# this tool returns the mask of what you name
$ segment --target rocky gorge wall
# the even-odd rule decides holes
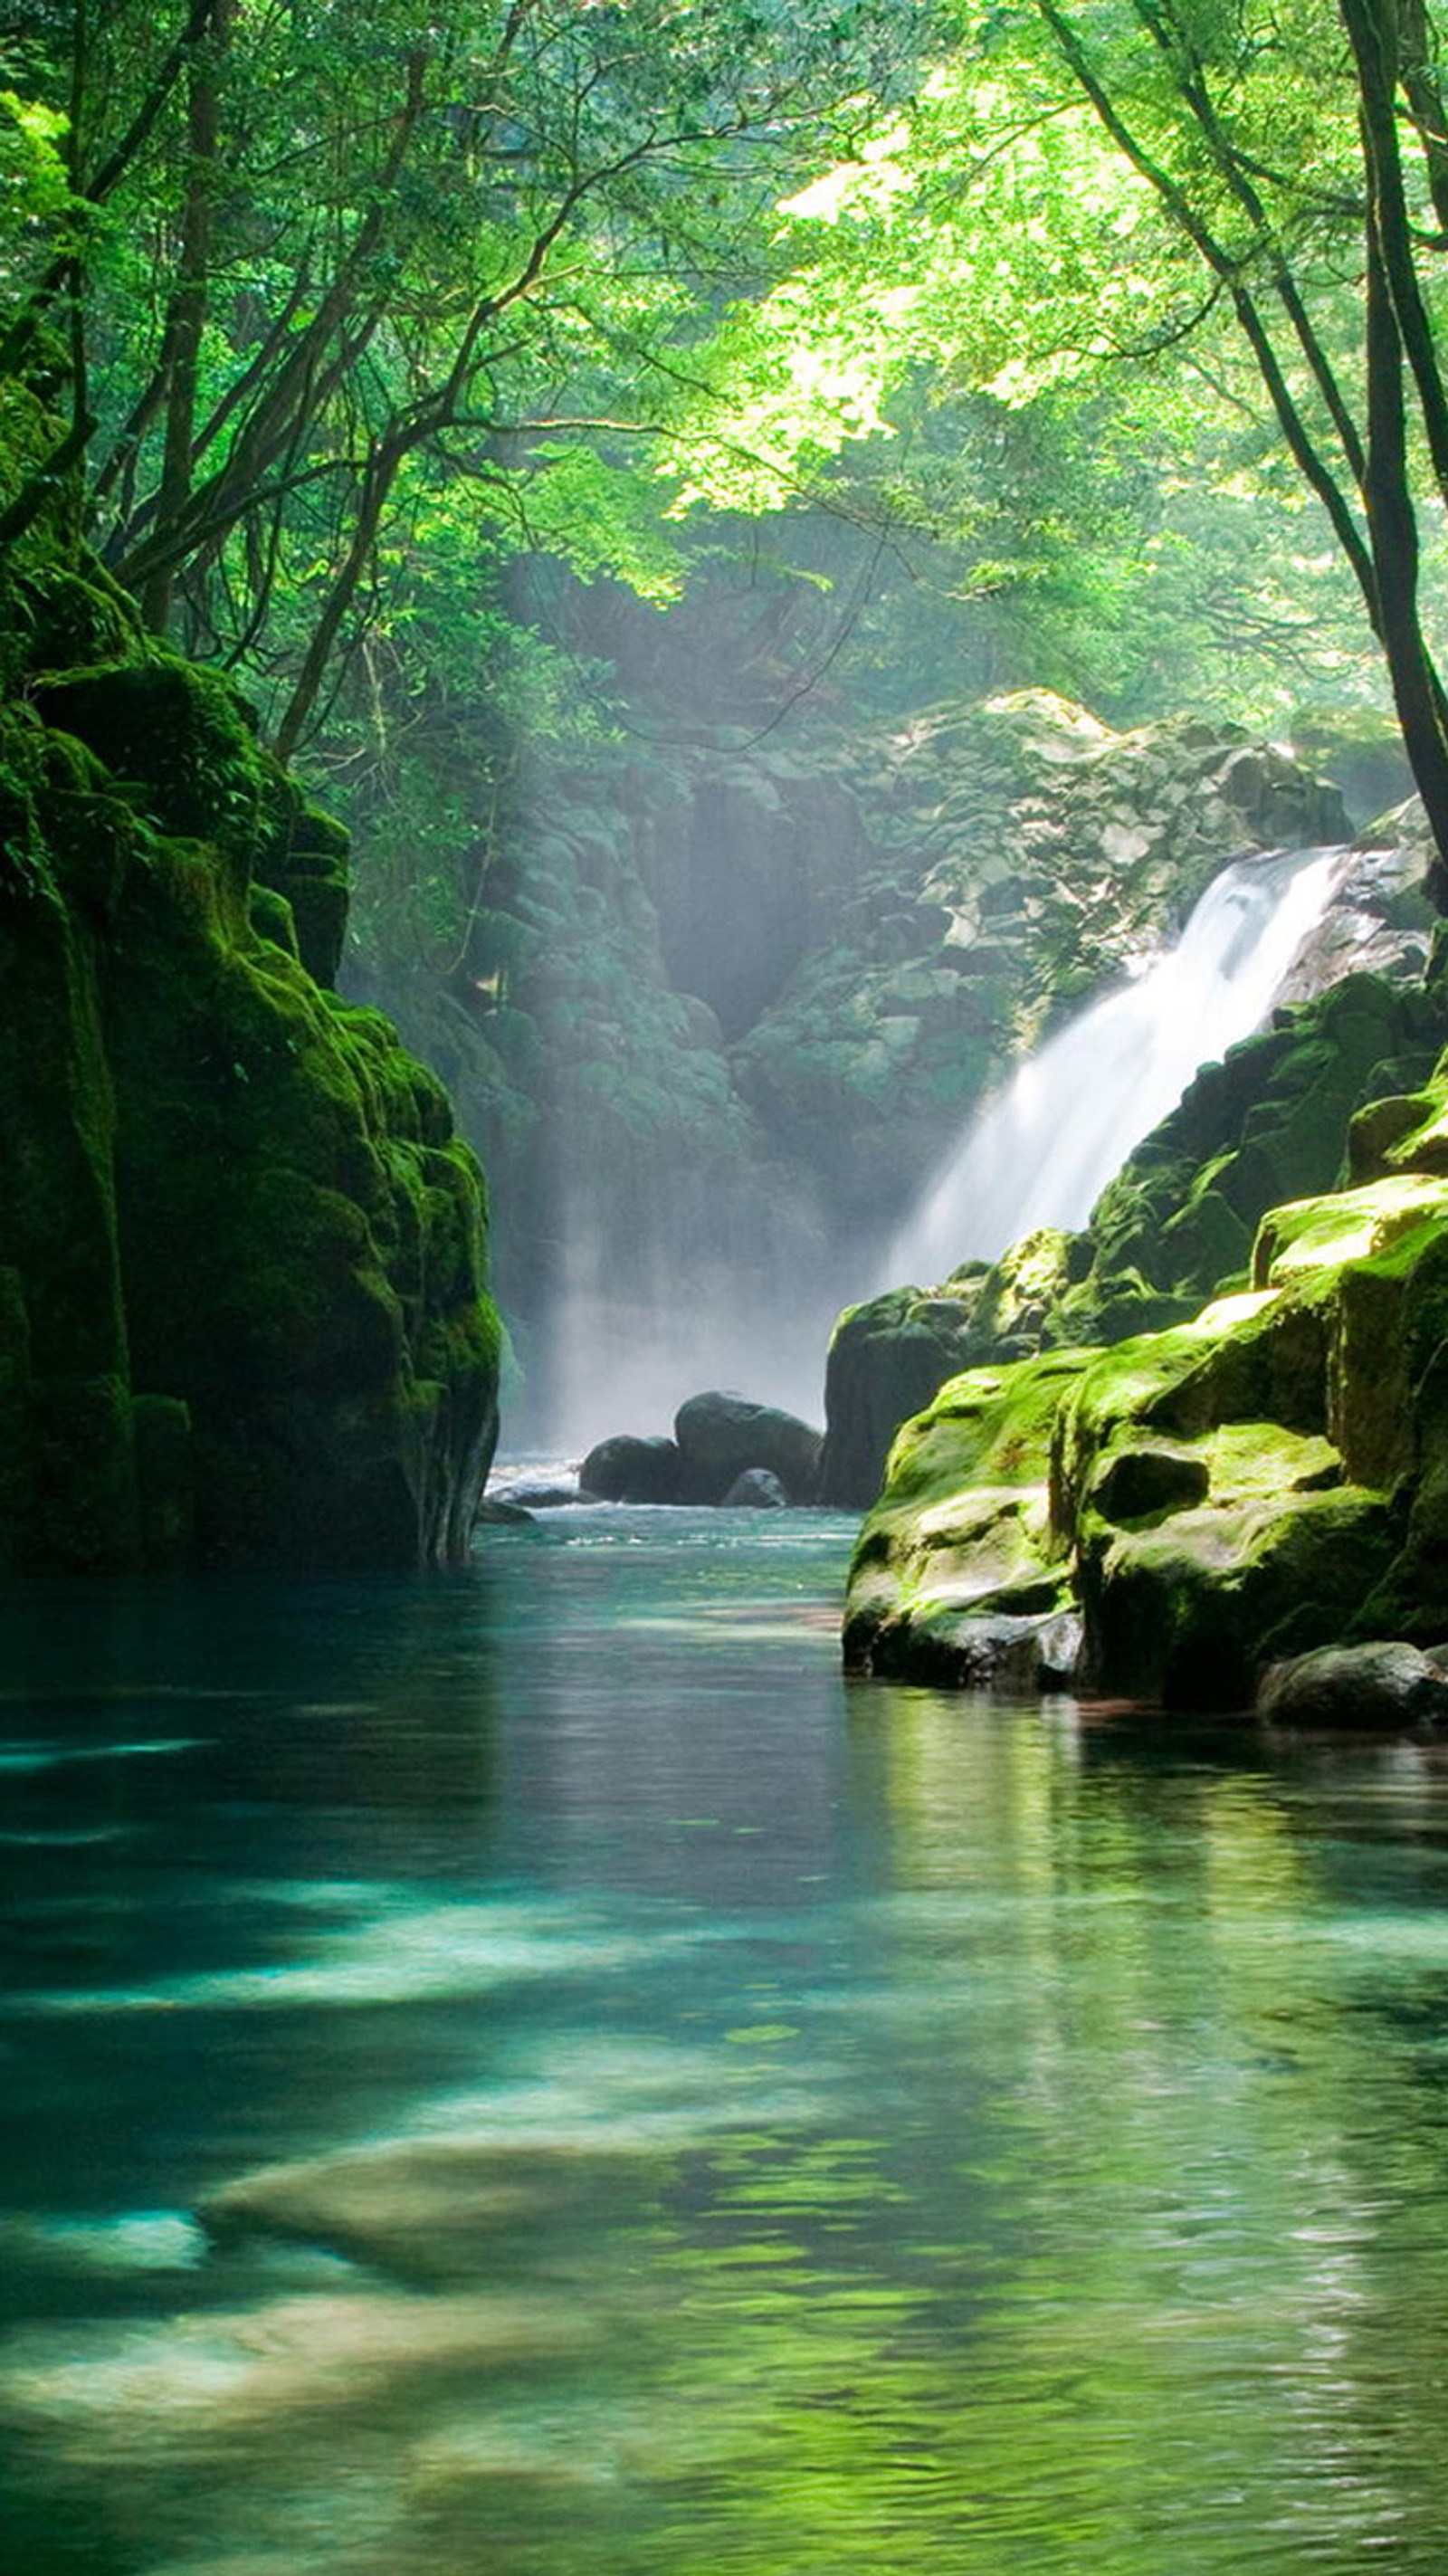
[[[1233,850],[1346,838],[1339,795],[1288,757],[1231,726],[1160,725],[1123,735],[1059,700],[1033,694],[928,711],[902,728],[817,720],[764,740],[597,744],[583,760],[536,753],[522,762],[494,826],[477,903],[447,965],[399,968],[374,945],[346,968],[358,991],[384,1002],[445,1081],[493,1176],[501,1210],[499,1289],[540,1350],[551,1309],[564,1336],[577,1330],[574,1276],[606,1315],[608,1343],[658,1336],[669,1317],[731,1307],[765,1351],[801,1316],[810,1383],[749,1388],[815,1410],[818,1360],[833,1315],[869,1278],[912,1196],[975,1104],[1049,1027],[1127,971],[1183,921],[1211,874]],[[718,1362],[701,1355],[682,1386],[717,1375]]]
[[[481,1174],[435,1077],[407,1055],[381,1015],[342,1004],[332,986],[347,910],[346,836],[264,752],[231,689],[145,639],[128,604],[76,543],[57,500],[12,550],[0,597],[0,1094],[0,1572],[196,1564],[363,1567],[456,1561],[467,1547],[496,1433],[499,1331],[485,1288],[486,1205]],[[45,437],[11,389],[0,468],[13,491]]]

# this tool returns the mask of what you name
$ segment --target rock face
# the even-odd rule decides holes
[[[953,1379],[897,1439],[885,1494],[863,1530],[851,1579],[845,1656],[858,1669],[939,1679],[968,1673],[976,1623],[1079,1611],[1083,1624],[1080,1676],[1088,1690],[1174,1707],[1246,1708],[1266,1666],[1326,1647],[1404,1640],[1422,1647],[1448,1637],[1448,1055],[1423,1089],[1363,1110],[1350,1131],[1354,1187],[1271,1209],[1257,1231],[1250,1286],[1178,1325],[1106,1348],[1065,1349]]]
[[[820,1501],[841,1509],[866,1509],[880,1490],[890,1445],[900,1424],[924,1409],[939,1388],[967,1364],[972,1300],[902,1287],[845,1312],[836,1327],[828,1355],[825,1392],[826,1430],[820,1469]]]
[[[907,726],[848,728],[824,716],[744,747],[590,745],[586,759],[529,754],[515,801],[505,787],[484,875],[439,968],[402,967],[387,955],[389,905],[376,903],[368,952],[348,965],[440,1072],[489,1168],[504,1212],[497,1264],[505,1305],[536,1333],[542,1367],[562,1244],[587,1246],[582,1285],[598,1311],[597,1345],[636,1325],[641,1294],[671,1315],[750,1291],[763,1326],[784,1307],[824,1318],[845,1282],[866,1273],[965,1118],[1041,1036],[1159,947],[1227,856],[1242,849],[1349,837],[1337,792],[1236,728],[1181,722],[1120,734],[1064,701],[1035,693],[928,709]],[[746,1361],[720,1355],[707,1366],[743,1375]],[[1413,901],[1400,884],[1383,903]]]
[[[456,1560],[466,1549],[495,1437],[499,1332],[483,1292],[485,1204],[477,1163],[455,1135],[446,1097],[376,1012],[347,1009],[328,988],[345,911],[345,839],[266,755],[227,685],[141,639],[124,602],[44,529],[32,531],[10,583],[7,626],[53,654],[59,633],[78,668],[9,669],[0,720],[0,1082],[0,1567],[93,1569],[140,1564],[367,1566]]]
[[[869,741],[851,774],[866,836],[853,890],[731,1054],[735,1086],[776,1145],[820,1174],[830,1203],[858,1236],[903,1204],[969,1110],[1053,1024],[1159,946],[1164,931],[1181,924],[1222,862],[1241,849],[1346,842],[1351,832],[1340,797],[1290,760],[1234,728],[1185,721],[1119,734],[1081,709],[1040,691],[928,710],[892,736]]]

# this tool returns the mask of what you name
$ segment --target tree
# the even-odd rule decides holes
[[[920,371],[971,382],[1010,406],[1066,396],[1091,400],[1127,373],[1166,406],[1262,416],[1321,511],[1381,651],[1407,751],[1439,850],[1433,890],[1448,910],[1448,705],[1424,594],[1424,568],[1448,491],[1448,407],[1441,280],[1448,235],[1448,128],[1437,68],[1438,24],[1423,0],[1016,0],[956,11],[957,43],[913,101],[795,204],[802,282],[750,324],[764,369],[771,336],[838,348],[875,393]]]
[[[158,16],[137,1],[47,0],[16,64],[68,122],[69,207],[0,351],[0,369],[22,367],[46,324],[63,311],[71,345],[72,417],[47,473],[89,457],[92,528],[114,570],[137,592],[152,625],[259,678],[283,754],[303,740],[343,647],[360,632],[399,509],[472,512],[475,501],[556,471],[582,438],[628,453],[702,396],[686,365],[689,342],[725,280],[738,292],[760,276],[778,191],[845,136],[879,83],[880,0],[788,9],[752,0],[448,0],[422,24],[406,0],[376,0],[361,22],[329,0],[177,0]]]
[[[1448,392],[1429,273],[1448,234],[1448,133],[1426,0],[1341,0],[1340,26],[1317,7],[1297,14],[1287,76],[1329,72],[1320,135],[1336,143],[1331,161],[1306,171],[1275,144],[1262,106],[1282,94],[1283,63],[1260,79],[1270,22],[1245,11],[1202,30],[1177,0],[1132,0],[1126,30],[1160,65],[1159,107],[1138,108],[1120,68],[1091,47],[1060,0],[1034,0],[1059,54],[1120,152],[1142,176],[1223,297],[1248,345],[1289,453],[1326,512],[1384,655],[1404,741],[1438,849],[1432,885],[1441,909],[1448,910],[1448,700],[1422,615],[1420,514],[1427,496],[1448,500]],[[1333,309],[1339,281],[1321,258],[1341,245],[1351,222],[1361,261],[1361,351],[1356,383],[1342,365]],[[1356,127],[1356,159],[1344,148],[1350,116]],[[1270,32],[1280,45],[1284,21],[1274,17]]]

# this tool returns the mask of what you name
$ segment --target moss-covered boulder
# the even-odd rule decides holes
[[[187,1563],[365,1567],[458,1559],[466,1548],[496,1434],[498,1327],[484,1294],[485,1202],[478,1165],[456,1138],[446,1097],[377,1013],[345,1008],[308,967],[330,973],[341,931],[344,840],[268,757],[226,683],[143,640],[115,593],[38,528],[9,580],[46,661],[0,711],[0,1375],[0,1571]],[[50,660],[63,640],[109,644],[112,657],[60,672]]]
[[[831,1508],[865,1509],[879,1492],[890,1446],[901,1424],[925,1409],[939,1388],[966,1367],[971,1305],[967,1298],[902,1288],[846,1310],[835,1326],[828,1353],[825,1390],[826,1432],[820,1467],[820,1500]]]
[[[1372,1179],[1407,1167],[1448,1172],[1448,1124],[1431,1079],[1448,1030],[1448,997],[1440,962],[1425,983],[1405,984],[1355,972],[1312,1000],[1278,1010],[1271,1025],[1201,1070],[1176,1109],[1143,1141],[1098,1201],[1083,1233],[1038,1228],[991,1264],[969,1264],[935,1291],[891,1290],[842,1317],[832,1342],[826,1388],[825,1498],[864,1507],[877,1491],[890,1441],[901,1423],[956,1372],[1028,1356],[1039,1349],[1113,1343],[1188,1321],[1209,1297],[1247,1284],[1257,1228],[1277,1203],[1330,1190],[1337,1179]]]
[[[1078,1673],[1088,1690],[1169,1706],[1231,1709],[1249,1705],[1264,1666],[1338,1644],[1396,1638],[1431,1645],[1448,1634],[1448,1179],[1436,1168],[1448,1102],[1447,1057],[1388,1147],[1399,1166],[1367,1184],[1273,1209],[1259,1228],[1249,1289],[1209,1305],[1190,1321],[1101,1350],[1066,1350],[953,1381],[896,1441],[884,1495],[864,1528],[852,1572],[845,1655],[856,1667],[939,1680],[970,1669],[969,1625],[1001,1611],[1078,1609],[1084,1631]]]
[[[1093,1357],[1087,1351],[1051,1354],[998,1371],[968,1371],[945,1386],[921,1416],[905,1425],[892,1451],[885,1494],[865,1525],[852,1564],[845,1634],[846,1662],[853,1669],[955,1685],[993,1677],[1006,1644],[1012,1677],[1032,1681],[1041,1666],[1061,1661],[1060,1622],[1073,1606],[1070,1557],[1053,1524],[1049,1491],[1052,1432],[1062,1402]]]

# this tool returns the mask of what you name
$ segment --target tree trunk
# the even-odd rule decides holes
[[[1365,495],[1379,600],[1379,631],[1404,744],[1437,848],[1427,881],[1438,909],[1448,912],[1448,740],[1442,687],[1423,632],[1419,612],[1419,537],[1409,475],[1402,339],[1383,257],[1376,211],[1369,205],[1365,349],[1369,437]]]
[[[233,0],[214,0],[208,37],[190,65],[187,123],[187,170],[179,271],[166,324],[169,366],[163,459],[157,509],[163,523],[170,523],[188,498],[192,484],[201,347],[209,303],[213,221],[219,162],[220,129],[219,64],[229,40]],[[141,590],[141,612],[150,631],[164,637],[169,621],[176,568],[165,562],[151,574]]]

